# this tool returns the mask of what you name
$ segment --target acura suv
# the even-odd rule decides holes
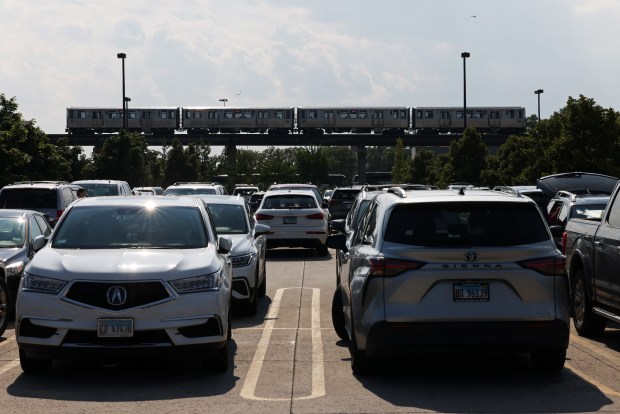
[[[355,373],[373,371],[378,358],[424,350],[492,350],[529,352],[534,368],[546,372],[558,372],[563,368],[569,340],[569,310],[564,256],[556,249],[552,236],[536,203],[531,198],[491,191],[457,190],[408,191],[393,189],[373,198],[348,244],[346,234],[328,236],[328,246],[343,251],[341,272],[338,278],[332,317],[335,328],[345,332],[349,339],[352,368]]]
[[[21,366],[25,372],[37,372],[49,370],[54,359],[82,356],[105,357],[112,359],[149,355],[200,358],[204,369],[222,372],[228,370],[228,344],[231,336],[230,315],[232,267],[228,254],[233,242],[226,236],[217,237],[204,204],[195,197],[105,197],[82,198],[69,206],[50,237],[49,243],[34,256],[24,270],[19,289],[16,310],[16,336]]]

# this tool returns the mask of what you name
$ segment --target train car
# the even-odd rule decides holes
[[[410,128],[410,109],[406,107],[298,107],[297,112],[297,128],[300,133],[309,134],[336,133],[344,133],[348,132],[355,133],[403,133]]]
[[[190,134],[217,133],[233,133],[246,132],[255,133],[286,134],[291,133],[294,127],[294,108],[290,107],[267,108],[215,107],[182,107],[183,117],[182,128]]]
[[[78,133],[112,133],[121,131],[123,128],[123,109],[115,108],[79,107],[71,107],[67,109],[67,122],[66,131],[71,134]],[[160,107],[158,108],[131,108],[127,110],[127,129],[134,132],[151,133],[157,134],[172,133],[180,129],[180,107]]]
[[[514,134],[523,133],[525,129],[525,109],[521,107],[467,107],[467,128],[475,128],[480,132]],[[464,128],[464,114],[463,107],[414,107],[413,111],[413,131],[419,133],[462,133]]]

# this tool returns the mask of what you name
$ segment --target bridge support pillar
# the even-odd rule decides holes
[[[358,182],[353,184],[366,184],[366,157],[367,151],[365,146],[357,146],[357,150],[358,172]]]
[[[235,167],[236,162],[237,158],[237,150],[236,145],[232,144],[233,143],[228,143],[225,147],[225,163],[230,171],[231,167]]]

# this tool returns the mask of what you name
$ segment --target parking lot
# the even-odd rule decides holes
[[[565,369],[557,377],[534,372],[526,355],[428,352],[386,361],[376,376],[356,377],[351,372],[347,343],[338,339],[331,322],[331,300],[335,283],[335,253],[332,249],[327,257],[318,257],[313,249],[283,249],[269,250],[267,261],[267,296],[259,300],[259,313],[253,317],[237,316],[233,319],[232,368],[223,374],[205,374],[194,361],[151,360],[113,361],[70,361],[56,363],[50,373],[26,376],[20,368],[13,326],[9,328],[0,340],[0,406],[3,414],[12,413],[144,412],[315,413],[444,412],[620,412],[620,329],[609,327],[603,337],[595,340],[583,339],[572,333]]]

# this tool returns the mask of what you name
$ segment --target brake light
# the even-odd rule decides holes
[[[57,210],[56,220],[57,220],[61,217],[64,212],[64,210]]]
[[[562,234],[561,243],[562,250],[562,254],[566,254],[566,247],[567,237],[567,233],[565,230]]]
[[[369,259],[371,270],[369,276],[395,276],[410,270],[416,270],[422,268],[426,264],[422,262],[391,259],[382,257],[377,257]]]
[[[255,215],[256,220],[260,221],[261,220],[270,220],[274,218],[274,217],[275,216],[266,214],[259,213]]]
[[[524,261],[518,263],[521,267],[534,270],[542,274],[550,276],[561,276],[565,274],[566,264],[566,258],[563,256],[554,256],[552,257],[542,258]]]
[[[317,220],[323,220],[324,218],[324,214],[322,213],[313,213],[315,214],[306,215],[307,220],[308,219]]]

